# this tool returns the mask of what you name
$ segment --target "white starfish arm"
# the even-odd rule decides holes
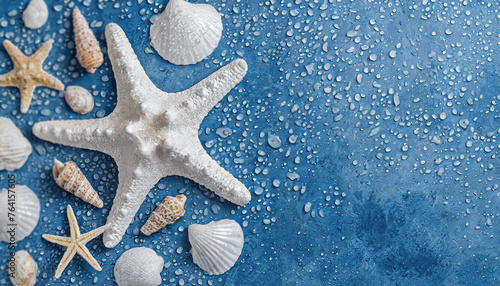
[[[75,215],[71,206],[69,204],[67,207],[67,215],[69,223],[70,228],[71,238],[74,240],[78,239],[80,235],[80,231],[78,223]]]
[[[116,81],[119,105],[123,103],[132,100],[136,102],[140,102],[141,98],[132,98],[138,94],[138,93],[147,94],[151,91],[156,91],[158,90],[146,74],[137,57],[124,31],[115,23],[111,23],[106,26],[105,36],[107,41],[108,53]]]
[[[111,115],[103,119],[81,120],[73,120],[69,121],[65,120],[48,121],[35,123],[33,127],[33,132],[36,137],[50,142],[74,147],[100,151],[109,154],[111,151],[109,147],[110,138],[109,133],[111,129],[108,129]]]
[[[70,244],[66,250],[56,270],[55,277],[56,279],[60,277],[62,273],[73,258],[76,252],[75,247],[76,246],[73,242],[73,244]]]
[[[47,234],[43,234],[42,237],[43,238],[48,241],[65,247],[68,247],[73,241],[71,237],[66,237],[51,235]]]
[[[210,110],[231,90],[244,78],[248,69],[247,63],[242,59],[238,59],[225,66],[215,72],[189,89],[182,92],[179,96],[181,98],[185,97],[194,112],[186,114],[186,120],[193,121],[196,126],[199,126]]]
[[[109,228],[109,225],[105,225],[98,228],[84,234],[80,236],[79,241],[79,243],[83,245],[92,240],[101,234],[107,229]]]
[[[101,271],[102,269],[99,264],[96,260],[92,255],[88,249],[84,244],[81,244],[79,243],[76,248],[76,252],[88,262],[92,267],[98,271]]]
[[[251,195],[246,186],[223,168],[214,160],[210,156],[203,148],[201,144],[194,144],[190,147],[189,160],[186,160],[186,164],[179,164],[176,171],[181,176],[189,178],[209,189],[219,196],[236,204],[241,205],[247,204],[251,199]]]
[[[111,210],[107,218],[107,224],[110,227],[103,233],[103,239],[104,245],[108,248],[113,248],[119,243],[138,210],[152,187],[157,183],[161,176],[157,174],[155,170],[151,170],[149,166],[142,166],[138,165],[134,166],[133,163],[126,160],[121,161],[117,160],[116,162],[118,166],[119,174],[119,181],[118,186]]]

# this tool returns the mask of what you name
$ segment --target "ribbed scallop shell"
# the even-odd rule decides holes
[[[210,275],[219,275],[224,273],[232,267],[238,259],[241,254],[244,242],[244,237],[243,232],[240,226],[236,221],[228,219],[224,219],[219,221],[213,221],[206,225],[193,224],[188,227],[188,237],[192,247],[191,251],[194,263]]]
[[[15,233],[15,241],[19,242],[31,234],[37,225],[40,214],[40,203],[36,194],[29,188],[23,185],[16,185],[14,189],[11,189],[15,192],[10,192],[6,189],[2,189],[0,192],[0,241],[9,242],[14,239],[10,234]],[[12,212],[9,208],[9,204],[13,200],[15,210],[14,215],[12,217]],[[9,195],[11,195],[11,201],[9,201]],[[16,194],[15,195],[13,199],[12,194]],[[12,224],[16,226],[11,226]]]
[[[13,171],[22,167],[31,153],[32,151],[32,147],[29,141],[25,138],[21,132],[13,122],[8,118],[0,117],[0,171],[3,170]]]
[[[173,224],[174,222],[185,214],[184,205],[186,201],[186,197],[183,195],[179,195],[174,197],[167,196],[153,212],[148,219],[141,229],[142,233],[148,236],[156,232],[167,225]]]
[[[154,250],[144,247],[139,247],[137,248],[133,248],[123,253],[116,262],[114,269],[114,274],[116,282],[120,286],[156,286],[162,283],[161,273],[164,266],[164,259],[160,256],[158,256]]]
[[[31,0],[22,14],[22,18],[26,27],[32,29],[37,29],[42,27],[46,22],[48,18],[48,8],[44,0]]]
[[[9,260],[8,266],[8,270],[9,276],[11,281],[14,286],[32,286],[36,284],[38,272],[38,268],[37,264],[28,252],[23,250],[21,250],[16,252],[14,256],[14,260]]]
[[[103,203],[96,192],[82,172],[76,165],[74,162],[70,161],[63,164],[62,162],[54,158],[53,172],[53,176],[57,184],[64,189],[85,201],[99,208],[103,208]]]
[[[93,73],[100,67],[103,62],[103,55],[100,49],[99,44],[95,36],[89,26],[88,23],[77,7],[75,7],[72,14],[73,16],[73,26],[77,53],[76,57],[81,66],[85,68],[89,73]]]
[[[78,86],[68,86],[65,93],[65,99],[67,103],[74,112],[81,114],[86,114],[93,110],[94,106],[94,101],[93,97],[85,88]]]
[[[151,27],[150,34],[152,45],[161,57],[170,62],[177,65],[187,65],[196,63],[202,60],[213,52],[217,46],[221,38],[223,27],[221,17],[215,8],[207,4],[193,4],[180,0],[171,0],[156,21]]]

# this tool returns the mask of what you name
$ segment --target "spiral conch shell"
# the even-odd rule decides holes
[[[8,271],[9,275],[11,281],[14,286],[31,286],[35,285],[37,280],[38,268],[37,264],[28,252],[23,250],[21,250],[16,252],[12,259],[9,259],[8,267]]]
[[[74,112],[81,114],[86,114],[93,110],[94,106],[94,100],[92,96],[85,88],[78,86],[68,86],[65,93],[65,99],[67,103]]]
[[[63,164],[62,162],[54,158],[53,173],[54,178],[57,184],[64,189],[85,201],[99,208],[103,208],[103,203],[96,192],[82,172],[76,165],[74,162],[70,161]]]
[[[75,41],[77,52],[76,56],[79,63],[90,73],[94,73],[96,69],[100,67],[103,62],[103,55],[100,49],[99,44],[95,36],[92,31],[89,27],[88,23],[81,13],[79,9],[75,7],[72,14],[73,16],[73,26],[75,37]]]
[[[156,232],[167,225],[173,224],[174,222],[185,214],[184,205],[186,201],[186,197],[183,195],[179,195],[174,197],[167,196],[153,212],[148,219],[141,229],[142,233],[148,236]]]

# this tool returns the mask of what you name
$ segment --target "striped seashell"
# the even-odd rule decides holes
[[[77,52],[77,59],[81,65],[83,67],[90,73],[94,73],[96,69],[100,67],[103,62],[103,55],[100,49],[99,44],[95,36],[92,31],[89,27],[88,23],[81,13],[79,9],[75,7],[72,14],[73,16],[73,26],[75,37],[75,41]]]
[[[24,185],[15,185],[15,188],[11,189],[2,189],[0,192],[0,241],[3,242],[14,243],[19,242],[31,235],[38,223],[40,216],[40,202],[36,194],[28,187]],[[9,194],[11,197],[14,191],[15,195],[15,199],[14,212],[12,212],[12,206],[7,205]],[[12,228],[14,228],[14,232],[12,232]]]
[[[20,130],[11,119],[4,117],[0,117],[0,171],[5,170],[12,171],[21,168],[25,163],[32,152],[32,146],[28,140],[24,136]]]
[[[35,285],[37,281],[38,269],[37,264],[28,252],[23,250],[20,250],[15,253],[13,260],[9,260],[8,269],[9,276],[11,281],[14,286],[31,286]]]
[[[103,208],[103,203],[96,192],[82,172],[76,165],[74,162],[70,161],[63,164],[62,162],[54,158],[53,173],[54,178],[57,184],[64,189],[85,201],[99,208]]]
[[[65,93],[65,99],[67,103],[74,112],[81,114],[86,114],[92,111],[94,107],[94,100],[92,96],[85,88],[78,86],[68,86]]]
[[[185,214],[184,205],[186,201],[186,197],[183,195],[179,195],[174,197],[167,196],[153,212],[148,219],[141,229],[142,233],[148,236],[156,232],[167,225],[173,224],[174,222]]]

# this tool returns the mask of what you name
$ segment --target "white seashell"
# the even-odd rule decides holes
[[[74,112],[81,114],[86,114],[93,110],[94,106],[94,100],[92,96],[85,88],[78,86],[68,86],[65,93],[65,99],[67,103]]]
[[[74,162],[70,161],[63,164],[63,163],[55,158],[54,157],[53,174],[54,179],[59,186],[69,192],[80,198],[86,202],[91,204],[99,208],[103,208],[103,201],[99,197],[97,193],[83,173]]]
[[[217,46],[221,38],[223,27],[221,17],[215,8],[207,4],[193,4],[180,0],[171,0],[156,21],[151,27],[150,34],[152,45],[161,57],[170,62],[177,65],[185,65],[194,64],[202,60],[213,52]]]
[[[38,272],[38,268],[37,264],[28,252],[23,250],[21,250],[16,252],[14,256],[9,260],[8,265],[8,270],[9,276],[11,281],[14,286],[32,286],[36,284]]]
[[[140,247],[136,248],[133,248],[123,253],[116,262],[114,269],[115,280],[119,286],[156,286],[162,283],[161,273],[164,266],[164,259],[160,256],[158,256],[154,250],[144,247]]]
[[[76,57],[81,66],[85,68],[89,73],[93,73],[100,67],[103,62],[103,55],[100,49],[99,44],[94,34],[90,28],[86,20],[77,7],[75,7],[72,14],[73,18],[73,27],[75,38],[75,42],[77,53]]]
[[[236,221],[228,219],[224,219],[219,221],[213,221],[206,225],[193,224],[188,227],[188,237],[192,247],[191,251],[194,263],[210,275],[219,275],[224,273],[232,267],[238,259],[241,254],[244,242],[244,237],[243,232],[240,226]]]
[[[13,241],[18,242],[30,235],[37,225],[40,214],[40,203],[38,197],[31,189],[23,185],[16,185],[15,188],[10,191],[6,189],[2,189],[0,192],[0,213],[0,241],[7,242]],[[12,212],[9,208],[9,203],[13,201],[15,210],[12,217]],[[15,233],[15,238],[11,235]]]
[[[13,122],[8,118],[0,117],[0,171],[3,170],[13,171],[22,167],[31,153],[32,151],[32,147],[29,141],[25,138],[21,132]]]
[[[32,29],[37,29],[42,27],[46,22],[48,18],[48,8],[44,0],[31,0],[26,8],[23,13],[22,18],[26,27]]]

